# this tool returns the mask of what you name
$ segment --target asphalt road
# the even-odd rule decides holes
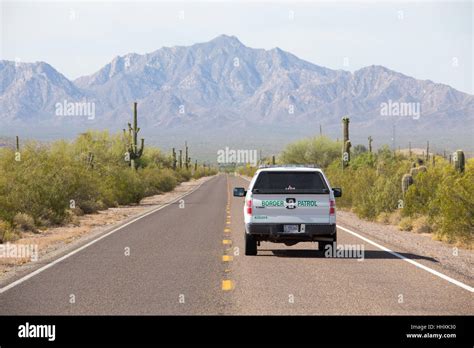
[[[376,247],[342,229],[338,229],[338,245],[364,245],[365,257],[362,261],[352,258],[325,258],[322,252],[317,251],[317,243],[303,243],[288,247],[280,244],[262,243],[257,256],[244,256],[242,198],[230,197],[230,189],[235,186],[247,186],[247,181],[237,177],[220,175],[203,184],[199,189],[184,198],[184,206],[177,202],[140,219],[0,294],[0,315],[13,314],[260,314],[474,314],[474,293]],[[403,255],[427,267],[436,267],[427,255]],[[397,246],[389,246],[394,252]]]

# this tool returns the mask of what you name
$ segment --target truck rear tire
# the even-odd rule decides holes
[[[249,234],[246,233],[245,236],[245,255],[249,256],[253,256],[257,255],[257,242],[253,236]]]

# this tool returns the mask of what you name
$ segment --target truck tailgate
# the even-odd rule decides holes
[[[253,208],[251,222],[256,223],[303,223],[326,224],[330,223],[330,194],[264,194],[253,194]]]

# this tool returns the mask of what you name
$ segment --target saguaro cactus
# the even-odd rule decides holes
[[[191,167],[191,157],[189,155],[189,148],[187,144],[187,142],[185,142],[185,166],[187,170]]]
[[[195,161],[194,169],[195,173],[197,170],[198,164],[196,159]]]
[[[172,151],[172,162],[173,170],[176,170],[177,166],[177,161],[175,148],[173,146]]]
[[[410,185],[412,185],[414,181],[413,178],[414,177],[410,174],[404,174],[402,178],[402,191],[404,195],[407,191]]]
[[[16,137],[16,146],[15,157],[15,161],[19,162],[21,161],[21,157],[19,141],[19,137],[17,135]]]
[[[343,168],[347,167],[350,161],[350,153],[351,143],[349,139],[349,119],[348,117],[344,117],[342,118],[343,128],[343,154],[342,160]]]
[[[140,129],[137,124],[137,104],[138,103],[134,102],[134,112],[133,127],[129,122],[128,125],[129,132],[128,139],[128,154],[130,161],[130,165],[133,169],[137,169],[137,164],[136,160],[137,160],[142,156],[144,148],[144,140],[145,139],[141,138],[141,145],[139,149],[138,144],[138,133]]]
[[[452,157],[453,159],[454,167],[458,172],[463,173],[465,168],[465,158],[464,153],[462,150],[458,150],[454,152]]]
[[[369,153],[372,153],[372,143],[373,139],[370,135],[368,138],[368,147]]]
[[[179,167],[181,170],[183,166],[182,155],[182,150],[179,150]]]
[[[273,155],[272,158],[272,165],[275,165],[276,161],[275,160],[275,155]]]
[[[430,156],[429,153],[429,141],[427,141],[426,156],[426,162],[428,165]]]

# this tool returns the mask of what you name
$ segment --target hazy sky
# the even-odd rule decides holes
[[[86,1],[81,2],[63,1],[48,2],[38,1],[1,1],[1,45],[0,58],[25,62],[46,61],[70,79],[93,73],[116,57],[130,52],[147,53],[164,46],[185,45],[207,41],[221,34],[236,35],[246,46],[267,49],[279,47],[313,63],[335,69],[355,70],[368,65],[381,65],[417,78],[448,84],[459,90],[474,94],[473,49],[473,1],[385,2],[318,2],[268,1],[255,3],[247,1],[207,2],[110,1],[106,2]]]

